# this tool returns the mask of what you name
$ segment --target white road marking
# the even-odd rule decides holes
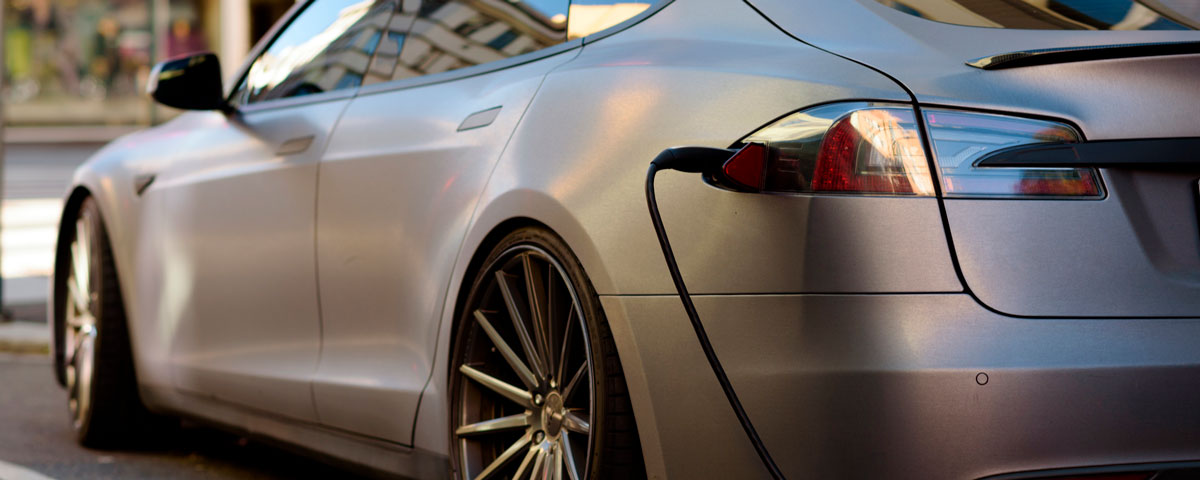
[[[54,480],[54,479],[20,466],[2,461],[0,461],[0,480]]]
[[[4,226],[0,231],[0,251],[3,255],[3,277],[8,278],[38,276],[48,276],[53,268],[55,243],[57,239],[57,232],[62,203],[59,198],[39,198],[37,199],[8,199],[0,203],[0,222]]]

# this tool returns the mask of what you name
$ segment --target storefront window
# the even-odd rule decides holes
[[[4,98],[8,123],[14,125],[99,124],[144,124],[149,122],[149,109],[145,99],[139,94],[153,54],[148,5],[145,0],[10,0],[6,5],[4,30],[6,67]]]
[[[222,28],[234,28],[221,24],[222,8],[244,9],[245,14],[230,16],[250,23],[240,26],[249,30],[251,42],[256,41],[295,0],[246,0],[231,2],[216,0],[4,0],[4,22],[3,27],[5,66],[1,95],[6,123],[16,127],[97,126],[145,126],[164,120],[177,113],[164,107],[156,107],[144,93],[146,78],[155,61],[201,51],[219,51]],[[226,69],[236,68],[241,58],[232,58]]]

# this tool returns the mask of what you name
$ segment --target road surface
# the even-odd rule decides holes
[[[156,443],[156,448],[134,451],[101,451],[85,449],[74,442],[66,407],[66,393],[54,382],[49,357],[38,355],[17,355],[0,353],[0,480],[91,479],[248,479],[355,478],[352,473],[327,466],[307,457],[207,428],[188,427]]]

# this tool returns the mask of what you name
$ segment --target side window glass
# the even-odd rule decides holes
[[[301,96],[357,87],[367,79],[377,55],[390,48],[396,51],[399,47],[389,47],[389,42],[403,41],[403,31],[395,32],[389,29],[392,16],[399,5],[398,0],[316,0],[299,13],[254,62],[233,96],[234,103],[249,104],[268,100]]]
[[[422,0],[415,12],[415,17],[389,79],[393,80],[454,70],[507,58],[539,50],[562,43],[566,40],[567,18],[569,0]],[[409,0],[405,4],[417,3]]]
[[[568,30],[568,38],[573,39],[585,37],[614,26],[637,15],[651,7],[651,2],[647,1],[595,0],[573,0],[570,9],[570,16]]]
[[[416,17],[417,6],[420,0],[397,0],[395,12],[376,38],[378,42],[373,54],[368,72],[364,80],[364,85],[390,81],[396,78],[396,72],[400,69],[399,58],[409,30]]]

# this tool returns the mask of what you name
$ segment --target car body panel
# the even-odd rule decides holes
[[[1040,48],[1200,40],[1198,31],[1089,31],[1019,30],[960,26],[923,20],[868,0],[847,2],[809,1],[802,6],[776,0],[751,0],[752,4],[802,40],[881,69],[905,85],[922,105],[943,105],[1046,117],[1071,123],[1088,140],[1200,136],[1196,119],[1200,112],[1200,55],[1179,55],[1077,62],[986,71],[966,65],[966,61],[994,54]],[[947,221],[966,285],[981,302],[999,311],[1022,316],[1194,316],[1200,313],[1200,262],[1197,258],[1197,184],[1200,166],[1172,174],[1135,169],[1102,171],[1109,195],[1101,201],[945,200]],[[853,36],[835,28],[852,21],[862,26],[863,36]]]
[[[567,239],[570,245],[589,241],[599,249],[596,259],[577,251],[599,294],[648,294],[674,291],[645,210],[644,188],[645,166],[658,152],[670,146],[692,145],[724,148],[780,116],[805,107],[844,98],[869,98],[905,102],[905,94],[887,79],[864,68],[794,42],[779,33],[752,29],[766,24],[748,10],[735,5],[721,11],[723,27],[747,29],[746,33],[729,32],[730,41],[709,39],[703,12],[673,6],[618,35],[585,46],[579,57],[550,74],[509,146],[512,161],[501,163],[483,200],[483,209],[508,190],[530,189],[547,194],[576,216],[584,237]],[[913,199],[870,199],[860,211],[844,211],[862,198],[770,197],[738,195],[706,185],[696,176],[662,173],[658,190],[668,231],[698,242],[676,241],[675,250],[692,291],[702,293],[833,291],[960,291],[943,236],[935,229],[940,220],[936,203]],[[856,259],[875,275],[855,275],[825,266],[796,236],[810,223],[853,213],[868,217],[847,227],[807,231],[810,243],[853,247],[853,241],[893,241],[912,252],[908,258],[857,252]],[[746,236],[738,227],[771,228],[780,236]],[[569,122],[574,132],[585,132],[590,136],[561,135],[555,127]],[[697,105],[695,99],[716,88],[726,93]],[[879,223],[903,215],[912,228]],[[769,203],[788,206],[774,211],[763,207]],[[823,78],[845,79],[839,84],[826,83]],[[578,92],[605,92],[597,95],[582,95]]]
[[[309,383],[320,353],[321,330],[317,299],[315,244],[315,210],[318,163],[330,135],[348,100],[344,98],[302,105],[245,112],[227,122],[215,121],[210,128],[196,128],[187,135],[195,148],[179,150],[143,195],[143,228],[156,234],[161,248],[144,248],[139,265],[142,274],[132,288],[145,292],[146,309],[169,329],[174,381],[179,388],[310,421],[317,419]],[[309,144],[303,151],[286,153],[296,139]]]
[[[1062,467],[1195,460],[1200,419],[1193,413],[1200,399],[1198,385],[1184,381],[1200,369],[1200,355],[1194,347],[1200,325],[1195,319],[1017,319],[985,310],[966,294],[922,295],[807,295],[695,296],[695,303],[715,348],[750,417],[772,455],[789,478],[965,479]],[[655,428],[665,461],[663,478],[768,478],[746,441],[736,420],[705,363],[677,296],[608,296],[601,297],[618,341],[635,343],[639,356],[621,356],[627,370],[643,374],[650,396],[633,396],[640,431]],[[724,443],[696,439],[732,439]]]
[[[799,40],[876,68],[901,82],[922,104],[952,105],[1062,118],[1079,125],[1087,139],[1172,137],[1195,135],[1191,121],[1194,108],[1177,102],[1195,95],[1188,79],[1194,78],[1198,55],[1079,62],[1000,70],[983,70],[965,65],[969,61],[991,55],[1035,49],[1138,43],[1200,41],[1200,31],[1163,31],[1020,30],[962,26],[930,21],[889,8],[873,0],[816,0],[799,3],[785,0],[747,0],[753,6]]]
[[[1200,168],[1188,173],[1179,173],[1118,170],[1105,172],[1109,197],[1099,202],[946,200],[946,208],[964,276],[979,300],[1000,311],[1028,316],[1116,317],[1127,316],[1191,317],[1200,312],[1200,263],[1196,238],[1200,229],[1195,211]]]
[[[599,295],[667,294],[674,291],[645,209],[644,184],[648,162],[665,147],[684,145],[725,147],[778,117],[807,106],[847,98],[907,101],[902,89],[879,74],[789,39],[752,11],[734,2],[677,2],[624,32],[585,44],[578,57],[549,74],[510,141],[485,190],[454,269],[450,291],[463,289],[470,258],[488,252],[487,237],[516,217],[548,226],[570,245]],[[683,273],[694,290],[745,292],[752,288],[789,292],[827,288],[858,292],[878,288],[899,291],[962,291],[949,256],[936,201],[929,199],[741,195],[711,187],[695,175],[663,172],[656,189]],[[823,242],[878,240],[895,242],[912,255],[908,259],[862,251],[851,259],[853,270],[874,272],[875,279],[851,276],[851,268],[805,270],[806,262],[825,262],[788,239],[748,237],[730,224],[797,233],[811,221],[830,227],[813,238]],[[421,402],[414,446],[440,452],[447,448],[447,363],[440,357]],[[722,250],[752,264],[721,263],[733,269],[710,278],[698,274]],[[448,351],[456,305],[448,300],[443,311],[438,351]],[[649,468],[662,462],[658,441],[651,430],[639,430]],[[882,220],[889,225],[831,224],[840,214]],[[913,225],[900,226],[885,220],[886,216],[910,215]],[[623,359],[638,356],[637,345],[617,345]],[[701,103],[695,101],[714,89],[726,92]],[[644,395],[646,390],[630,381],[631,396]],[[718,38],[707,34],[719,28],[729,33]],[[770,270],[746,274],[770,262]],[[562,125],[570,125],[571,135],[562,134]],[[628,364],[627,375],[637,375]],[[741,445],[740,439],[724,445]]]
[[[575,56],[577,49],[490,74],[426,85],[360,95],[350,104],[331,141],[320,168],[320,193],[317,205],[317,257],[319,261],[323,343],[320,366],[312,382],[321,421],[325,424],[411,445],[414,416],[435,357],[441,307],[448,294],[449,277],[475,206],[508,138],[547,72]],[[481,118],[484,111],[489,122],[465,129],[460,126],[467,118]]]

